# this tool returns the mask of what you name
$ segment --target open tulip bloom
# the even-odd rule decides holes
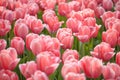
[[[120,0],[0,0],[0,80],[120,80]]]

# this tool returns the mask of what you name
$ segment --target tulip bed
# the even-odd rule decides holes
[[[120,22],[120,0],[0,0],[0,80],[120,80]]]

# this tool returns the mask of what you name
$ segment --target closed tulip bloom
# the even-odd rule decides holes
[[[25,78],[28,78],[32,76],[33,74],[34,76],[34,74],[37,70],[37,64],[33,61],[32,61],[22,64],[19,65],[20,72],[24,75]]]
[[[106,11],[108,12],[104,12],[104,14],[100,17],[102,18],[102,22],[105,23],[106,19],[113,17],[114,17],[114,13],[110,11]]]
[[[88,42],[91,36],[91,32],[89,27],[87,26],[80,26],[79,28],[79,32],[74,34],[79,40],[80,41],[84,43],[84,42]],[[86,32],[87,32],[87,33],[86,34]]]
[[[62,2],[58,4],[58,13],[63,16],[65,16],[71,12],[72,10],[70,6],[69,7],[68,3]]]
[[[24,46],[25,44],[24,40],[20,37],[14,37],[11,41],[11,47],[15,48],[17,52],[19,55],[23,54],[24,50]]]
[[[2,14],[2,18],[8,20],[12,23],[15,18],[14,12],[11,10],[4,10],[4,12]]]
[[[79,74],[72,72],[71,72],[66,75],[64,80],[86,80],[86,78],[84,74],[81,74],[77,73]]]
[[[3,80],[19,80],[18,75],[16,73],[9,70],[0,70],[0,79]]]
[[[26,35],[26,47],[29,51],[30,49],[30,45],[32,40],[39,37],[39,35],[34,33],[30,33]]]
[[[84,56],[80,61],[80,65],[82,66],[82,69],[87,77],[90,78],[97,78],[101,75],[102,71],[102,69],[103,65],[101,60],[93,57],[88,56]],[[89,67],[88,68],[88,66],[89,66]]]
[[[0,36],[4,36],[10,31],[11,27],[10,22],[7,20],[0,19]]]
[[[119,80],[120,78],[120,66],[114,63],[107,63],[107,65],[103,67],[103,71],[102,71],[104,79],[107,80]]]
[[[36,15],[38,13],[39,9],[39,7],[37,3],[33,2],[32,3],[28,3],[27,5],[28,9],[28,13],[31,15]]]
[[[2,39],[0,39],[0,51],[6,48],[7,44],[6,40]]]
[[[69,4],[68,5],[72,8],[71,9],[75,11],[79,11],[80,9],[80,3],[77,1],[71,1],[67,3]]]
[[[77,60],[79,59],[79,55],[77,51],[78,50],[71,50],[69,49],[65,50],[65,51],[62,56],[62,59],[64,63],[66,59],[71,55],[72,56]]]
[[[48,9],[54,9],[57,2],[56,0],[41,0],[40,3],[40,5],[42,8],[47,10]]]
[[[31,76],[33,77],[26,79],[29,80],[49,80],[47,75],[43,72],[39,70],[38,70],[34,73],[35,74]]]
[[[120,64],[120,53],[119,51],[116,55],[116,62],[119,66]]]
[[[116,11],[120,11],[120,1],[118,1],[115,5],[115,9]]]
[[[67,18],[66,25],[68,29],[69,27],[72,31],[74,33],[78,32],[79,26],[80,25],[82,25],[82,22],[74,18],[69,18],[68,20]]]
[[[101,18],[99,17],[102,16],[104,14],[105,10],[102,6],[97,6],[95,9],[95,14],[97,18]]]
[[[60,43],[58,39],[56,38],[51,38],[50,36],[40,35],[40,37],[36,38],[31,41],[30,48],[35,56],[36,55],[37,55],[41,52],[45,51],[49,51],[53,52],[56,56],[60,56],[59,49],[60,51]]]
[[[98,58],[103,60],[104,61],[108,61],[113,57],[115,53],[114,52],[114,48],[111,48],[111,47],[108,43],[102,42],[95,47],[93,52],[91,52],[91,55]]]
[[[62,27],[60,26],[64,23],[63,22],[62,20],[60,23],[58,17],[54,14],[53,10],[49,10],[45,10],[45,11],[42,17],[43,17],[43,21],[47,24],[45,27],[50,33],[55,32],[60,28],[58,27]],[[49,11],[51,12],[49,13],[48,11]]]
[[[111,10],[113,6],[113,4],[112,0],[103,0],[102,3],[103,8],[107,10]]]
[[[71,29],[67,28],[62,28],[58,30],[56,36],[61,43],[62,45],[63,50],[64,49],[68,49],[72,48],[74,38],[73,38]]]
[[[78,62],[68,62],[70,63],[65,63],[62,68],[61,71],[61,75],[62,73],[63,78],[65,78],[67,74],[72,72],[77,74],[80,73],[80,68]]]
[[[24,23],[19,23],[15,24],[14,28],[14,32],[15,36],[21,37],[21,38],[25,39],[26,36],[29,32],[28,26]]]
[[[53,55],[53,53],[49,52],[45,51],[47,52],[41,52],[41,53],[37,55],[36,61],[37,63],[38,69],[44,72],[48,75],[50,75],[55,72],[55,71],[59,65],[60,61],[60,58]]]
[[[112,46],[110,47],[115,47],[117,44],[117,42],[119,34],[115,29],[108,29],[107,31],[102,33],[102,41],[110,44]],[[113,40],[114,38],[114,42]]]
[[[6,50],[1,50],[0,55],[0,62],[1,66],[0,64],[1,68],[10,70],[14,70],[18,63],[19,63],[20,60],[21,59],[17,58],[17,53],[15,49],[13,48],[9,48]]]

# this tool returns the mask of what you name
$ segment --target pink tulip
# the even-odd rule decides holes
[[[111,17],[114,17],[114,13],[110,11],[106,11],[108,12],[104,12],[104,13],[101,17],[104,24],[106,20],[107,19]]]
[[[91,17],[95,17],[95,15],[94,10],[93,10],[89,8],[85,8],[87,9],[83,9],[81,12],[81,13],[83,16],[83,18]]]
[[[23,18],[24,18],[26,11],[24,8],[20,7],[17,8],[16,7],[14,12],[15,16],[16,19]]]
[[[14,30],[15,37],[16,36],[20,37],[24,39],[25,39],[26,36],[29,32],[28,26],[24,23],[15,23]]]
[[[103,0],[102,3],[103,8],[107,10],[111,10],[113,6],[113,4],[112,0]]]
[[[84,74],[78,74],[71,72],[66,75],[64,80],[86,80],[86,78]]]
[[[70,6],[69,7],[68,3],[62,2],[58,4],[58,13],[63,16],[65,16],[71,12],[72,10]]]
[[[6,48],[7,44],[6,40],[2,39],[0,39],[0,51]]]
[[[95,9],[98,5],[96,0],[92,0],[88,3],[87,8],[89,8],[95,10]]]
[[[38,34],[30,33],[27,35],[26,36],[26,46],[29,51],[30,49],[30,45],[33,39],[38,38],[40,36]]]
[[[68,62],[70,63],[65,63],[62,68],[61,71],[61,73],[64,79],[66,76],[66,75],[72,72],[77,74],[81,72],[80,69],[78,62]]]
[[[55,1],[57,0],[41,0],[40,2],[40,6],[44,9],[54,9],[57,2]]]
[[[27,25],[28,25],[30,29],[33,33],[40,34],[44,28],[41,20],[36,18],[35,16],[26,15],[24,19],[25,20]]]
[[[11,27],[10,22],[7,20],[0,19],[0,36],[4,36],[10,31]]]
[[[76,33],[77,31],[78,33],[79,25],[82,25],[81,21],[78,20],[74,18],[69,18],[68,20],[67,18],[66,25],[66,26],[72,30],[72,32]]]
[[[25,44],[24,40],[20,37],[14,37],[11,41],[11,47],[15,48],[17,52],[19,55],[23,54],[24,50],[24,46]]]
[[[99,17],[102,16],[104,14],[105,10],[102,6],[97,6],[95,9],[95,14],[97,18],[101,18]]]
[[[27,79],[28,80],[49,80],[47,75],[45,73],[38,70],[39,71],[36,71],[32,77]]]
[[[0,79],[3,80],[19,80],[18,75],[16,73],[9,70],[0,70]]]
[[[91,55],[98,58],[103,60],[104,61],[108,61],[113,57],[115,53],[113,51],[115,50],[112,48],[111,47],[108,43],[102,42],[95,47],[93,52],[91,52]]]
[[[1,0],[0,2],[0,6],[2,6],[7,7],[8,3],[8,1],[6,0]]]
[[[84,56],[80,61],[80,65],[81,65],[83,70],[85,74],[88,78],[97,78],[101,75],[102,71],[102,69],[103,65],[101,60],[93,57],[88,56]]]
[[[120,11],[120,0],[118,1],[117,1],[115,5],[115,9],[116,11]]]
[[[119,80],[120,78],[120,66],[114,63],[107,63],[107,65],[103,67],[103,71],[102,71],[104,79],[107,80]]]
[[[82,15],[81,11],[76,11],[78,12],[72,11],[71,11],[68,17],[71,18],[75,18],[80,21],[83,21],[84,19],[83,15]]]
[[[107,31],[102,33],[102,41],[110,44],[112,46],[110,47],[115,47],[117,44],[117,42],[119,34],[115,29],[108,29]],[[114,42],[113,40],[114,38]]]
[[[0,63],[1,65],[0,66],[4,69],[14,70],[18,63],[19,63],[20,59],[17,58],[17,53],[15,49],[13,48],[9,48],[6,50],[1,50],[0,55]]]
[[[31,41],[30,47],[34,55],[37,55],[41,52],[46,51],[50,51],[54,53],[55,55],[59,57],[60,55],[59,51],[60,49],[60,43],[57,38],[51,38],[50,36],[40,35],[40,37],[36,38]]]
[[[120,0],[113,0],[114,3],[116,3]]]
[[[57,4],[61,3],[62,2],[66,2],[66,0],[57,0]]]
[[[79,11],[80,9],[80,3],[77,1],[72,1],[68,2],[69,7],[71,7],[71,9],[75,11]]]
[[[54,13],[52,10],[45,10],[43,16],[42,14],[43,20],[47,25],[45,26],[48,31],[51,32],[56,32],[63,23],[63,21],[59,22],[58,18]],[[51,12],[48,12],[49,11]]]
[[[0,6],[0,19],[1,17],[1,16],[4,11],[5,9],[6,11],[6,8],[2,6]]]
[[[80,26],[79,28],[79,32],[74,34],[80,41],[84,43],[84,42],[88,42],[91,36],[91,32],[89,27],[87,26]],[[87,32],[87,33],[86,34],[86,32]]]
[[[4,10],[4,12],[2,14],[2,18],[8,20],[12,23],[15,18],[14,12],[11,10]]]
[[[59,65],[60,61],[60,58],[53,55],[53,53],[46,51],[47,52],[42,52],[39,54],[38,54],[36,59],[38,68],[39,69],[44,72],[48,75],[49,75],[55,72],[55,71]]]
[[[28,78],[32,76],[35,72],[36,70],[37,72],[37,65],[34,61],[30,61],[30,62],[25,63],[27,64],[23,63],[25,64],[20,64],[19,66],[20,72],[25,76],[23,77]]]
[[[65,62],[65,60],[68,60],[66,59],[70,57],[68,56],[73,56],[77,61],[79,59],[79,55],[77,51],[76,50],[72,50],[69,49],[65,50],[65,51],[62,56],[62,61]]]
[[[116,62],[119,66],[120,64],[120,53],[119,51],[116,55]]]
[[[71,29],[67,28],[62,28],[58,30],[56,36],[61,43],[62,45],[63,50],[64,49],[68,49],[72,48],[73,43],[73,39],[75,38],[73,38]]]
[[[39,7],[37,3],[34,2],[26,4],[28,5],[28,13],[31,15],[36,15],[38,13],[39,9]]]

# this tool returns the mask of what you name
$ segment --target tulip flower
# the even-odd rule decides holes
[[[102,42],[95,47],[93,52],[91,52],[91,55],[98,58],[103,60],[104,61],[108,61],[113,57],[115,53],[114,52],[114,48],[111,48],[111,47],[108,43]]]
[[[103,8],[107,10],[111,10],[113,6],[113,4],[112,0],[103,0],[102,3]]]
[[[1,70],[0,71],[0,79],[3,80],[19,80],[18,75],[16,73],[9,70],[3,70],[5,69]]]
[[[7,44],[6,40],[2,39],[0,39],[0,51],[6,48]]]
[[[10,70],[14,70],[18,63],[19,63],[20,59],[18,58],[17,57],[17,53],[15,49],[13,48],[9,48],[6,50],[1,50],[0,55],[0,65],[1,63],[0,67],[3,69],[5,69],[8,70],[6,69]]]
[[[19,55],[23,54],[24,50],[24,46],[25,44],[24,40],[20,37],[14,37],[11,41],[11,47],[15,48],[17,52]]]

